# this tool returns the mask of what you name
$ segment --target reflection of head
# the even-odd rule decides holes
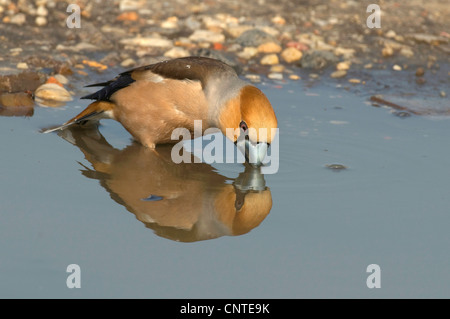
[[[134,142],[122,150],[114,149],[103,137],[96,128],[88,129],[75,128],[61,131],[62,137],[79,147],[94,169],[86,169],[82,172],[85,176],[99,180],[101,185],[110,193],[112,199],[122,205],[148,227],[152,229],[160,236],[178,241],[189,242],[215,238],[226,235],[241,235],[258,226],[271,210],[272,202],[270,190],[265,187],[264,179],[259,171],[248,166],[231,185],[227,178],[217,173],[211,166],[204,163],[185,163],[175,164],[171,159],[171,146],[162,146],[153,151]],[[158,196],[156,201],[144,200],[151,195]],[[258,189],[254,185],[262,185]]]
[[[268,189],[261,191],[249,191],[244,193],[229,185],[226,186],[216,197],[214,205],[218,217],[231,231],[231,235],[243,235],[259,225],[263,221],[270,211],[272,206],[272,199],[270,190]]]

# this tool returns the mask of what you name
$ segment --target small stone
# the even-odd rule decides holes
[[[39,17],[36,17],[35,21],[36,25],[41,26],[43,26],[47,24],[47,20],[46,18],[42,16],[37,16]]]
[[[414,53],[411,48],[404,46],[406,47],[402,47],[400,51],[400,54],[408,58],[410,58],[414,56]]]
[[[149,47],[161,47],[159,48],[167,47],[171,47],[173,42],[169,40],[164,38],[148,37],[136,37],[134,38],[129,38],[120,40],[120,43],[124,45],[134,46]]]
[[[265,56],[260,60],[260,63],[263,65],[272,65],[279,64],[279,59],[277,55],[275,54],[269,54]]]
[[[390,30],[384,35],[388,38],[394,38],[396,35],[395,31],[391,30]]]
[[[44,16],[43,17],[48,15],[48,10],[44,7],[46,6],[41,5],[37,8],[36,13],[36,15],[40,16]]]
[[[164,56],[171,58],[179,58],[186,57],[190,55],[189,51],[181,47],[175,47],[169,50],[164,53]]]
[[[250,47],[248,46],[257,47],[261,44],[268,42],[274,41],[274,37],[262,30],[258,29],[250,29],[245,31],[237,37],[235,41],[239,44],[244,47]]]
[[[291,74],[290,76],[289,74],[289,79],[294,80],[300,80],[301,78],[301,77],[295,74]]]
[[[260,75],[254,74],[248,74],[244,76],[246,77],[244,78],[248,78],[247,79],[254,83],[258,83],[261,82],[261,78]]]
[[[221,43],[225,42],[225,36],[221,33],[214,32],[209,30],[204,30],[200,29],[200,30],[193,31],[195,32],[189,36],[190,41],[200,42]]]
[[[353,79],[349,79],[348,82],[350,83],[357,84],[361,83],[361,80],[360,79],[352,78]]]
[[[412,115],[408,112],[402,111],[397,111],[392,113],[394,114],[394,115],[401,118],[406,118],[411,116]]]
[[[136,0],[121,0],[119,5],[120,11],[127,11],[136,10],[140,9],[143,5],[142,1]]]
[[[373,64],[371,63],[369,63],[363,66],[365,67],[363,68],[368,69],[372,69],[373,68]]]
[[[384,57],[388,57],[392,56],[394,52],[392,47],[390,46],[385,46],[382,50],[382,56]]]
[[[418,68],[417,69],[415,75],[418,77],[420,77],[424,75],[425,73],[425,69],[421,67],[420,67]]]
[[[325,167],[334,171],[339,171],[347,169],[347,167],[341,164],[329,164],[325,165]]]
[[[283,51],[281,54],[282,59],[287,63],[291,63],[297,61],[301,59],[303,54],[302,53],[301,51],[293,47],[289,47],[284,50]]]
[[[283,80],[283,74],[281,73],[269,73],[268,76],[269,79],[278,80]]]
[[[73,100],[72,99],[71,94],[64,88],[54,83],[47,83],[38,87],[35,92],[35,97],[44,100],[50,100],[64,102]]]
[[[60,83],[54,76],[50,76],[52,77],[49,77],[45,83],[53,83],[58,85],[62,87],[64,87],[62,83]]]
[[[285,66],[280,64],[276,65],[274,65],[270,68],[270,72],[279,73],[283,72],[285,70]]]
[[[314,50],[310,50],[305,53],[300,61],[300,63],[303,68],[322,69],[326,67],[331,64],[337,63],[338,59],[333,53],[328,51]]]
[[[242,52],[240,52],[236,55],[239,57],[248,60],[254,57],[258,54],[258,49],[255,47],[245,47]]]
[[[10,23],[18,25],[22,25],[26,22],[26,18],[25,14],[21,13],[19,13],[11,17],[10,22]]]
[[[64,75],[60,74],[56,74],[55,76],[54,74],[54,78],[62,84],[64,85],[68,84],[69,81],[68,80]]]
[[[402,67],[396,64],[396,65],[393,66],[393,70],[397,71],[401,71],[402,69]]]
[[[336,69],[339,70],[348,70],[350,68],[350,64],[352,64],[348,61],[343,61],[345,62],[340,62],[336,65]]]
[[[281,52],[282,49],[281,46],[276,43],[272,42],[266,42],[268,43],[264,43],[258,46],[258,52],[263,53],[277,53]]]
[[[130,11],[128,12],[124,12],[119,15],[116,19],[116,20],[121,21],[136,21],[139,19],[139,15],[135,12],[134,11]]]
[[[236,26],[232,26],[226,29],[227,33],[233,38],[237,38],[239,37],[245,32],[251,29],[252,29],[252,27],[248,25],[240,25]]]
[[[169,29],[173,29],[178,27],[178,17],[174,16],[171,16],[161,23],[161,27],[164,28]]]
[[[355,53],[355,49],[339,47],[338,46],[335,50],[334,48],[334,54],[337,56],[341,56],[345,59],[349,59],[353,57]]]
[[[121,65],[121,67],[127,68],[132,67],[137,64],[135,60],[131,58],[126,58],[128,59],[123,60],[120,65]]]
[[[280,25],[285,25],[286,21],[284,18],[278,15],[273,18],[272,19],[272,23]]]
[[[339,70],[332,72],[330,75],[331,78],[341,78],[346,76],[347,75],[347,71],[345,70]]]
[[[107,69],[108,68],[107,65],[100,63],[96,61],[90,60],[83,60],[82,63],[96,69],[100,71],[103,71]]]
[[[440,95],[442,98],[446,97],[446,92],[444,91],[440,91]]]
[[[29,68],[27,64],[28,63],[23,62],[19,62],[16,66],[16,68],[21,69],[27,69]]]

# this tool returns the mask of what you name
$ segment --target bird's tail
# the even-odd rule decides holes
[[[62,125],[57,127],[47,129],[42,131],[42,133],[48,133],[59,130],[62,130],[72,125],[76,124],[80,124],[82,125],[88,122],[97,122],[101,119],[109,119],[114,118],[113,112],[114,108],[114,103],[107,101],[97,101],[92,103],[85,109],[80,113]]]

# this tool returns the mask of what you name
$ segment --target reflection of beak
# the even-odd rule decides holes
[[[247,138],[243,139],[239,139],[236,143],[238,148],[245,156],[247,162],[257,167],[261,166],[264,159],[267,153],[268,145],[267,143],[263,142],[258,143],[254,144]]]

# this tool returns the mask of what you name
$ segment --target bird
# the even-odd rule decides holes
[[[95,123],[103,119],[115,119],[141,144],[152,149],[160,144],[173,143],[172,131],[177,128],[185,128],[194,133],[194,120],[201,120],[203,133],[207,128],[217,128],[227,137],[235,143],[244,154],[247,160],[252,159],[252,164],[261,165],[270,144],[274,138],[278,124],[274,109],[265,94],[258,88],[241,79],[233,68],[221,60],[198,56],[191,56],[167,60],[135,68],[122,73],[110,81],[88,85],[85,87],[103,87],[97,91],[80,98],[94,100],[83,111],[62,125],[45,131],[45,133],[64,129],[75,124]],[[240,134],[227,134],[227,129],[231,129]]]

